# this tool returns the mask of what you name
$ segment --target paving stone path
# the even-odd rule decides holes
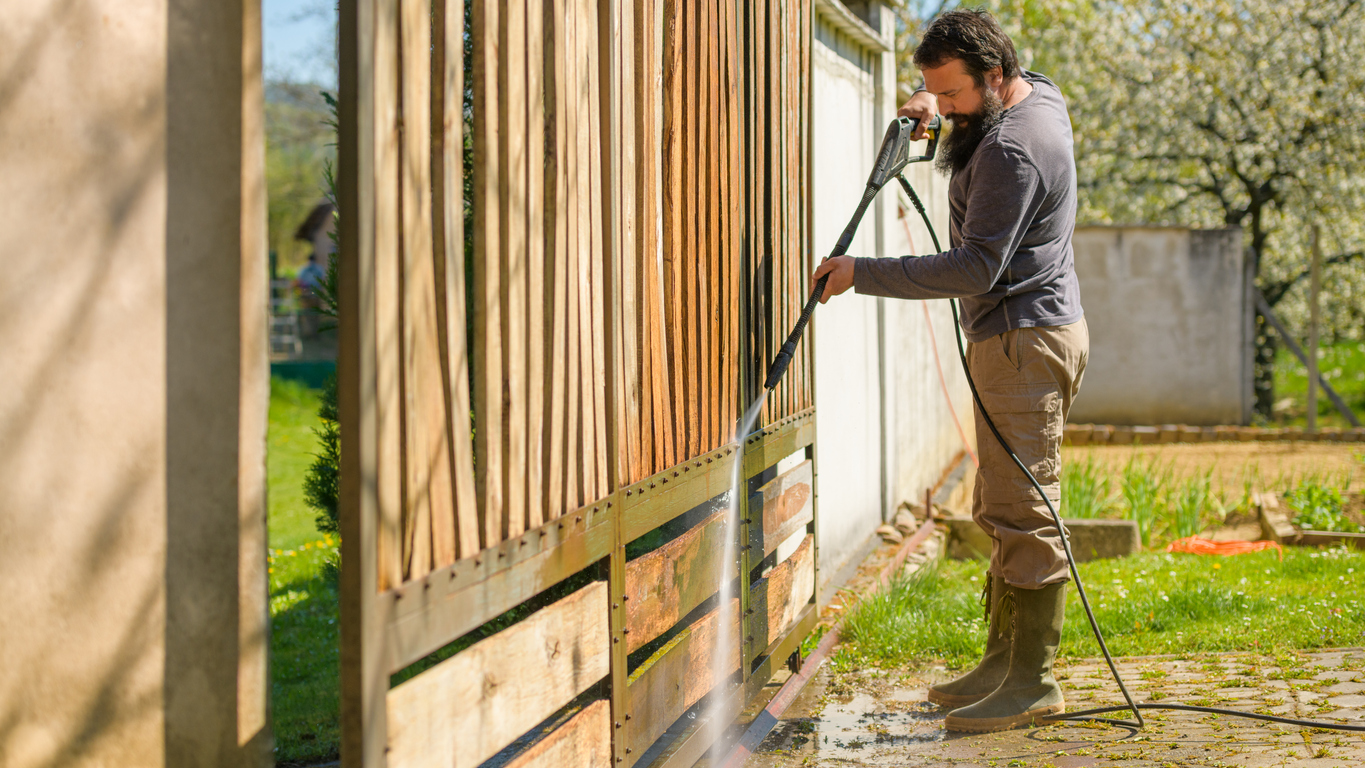
[[[1089,766],[1365,766],[1365,733],[1316,730],[1239,718],[1183,712],[1145,712],[1147,727],[1141,731],[1099,724],[1058,724],[994,734],[948,734],[942,727],[946,713],[924,700],[927,686],[949,675],[945,670],[865,670],[837,675],[826,666],[797,699],[748,763],[749,768],[800,766],[1031,766],[1063,768]],[[1121,659],[1120,671],[1138,702],[1181,703],[1365,725],[1365,649],[1348,649],[1274,656],[1246,653]],[[1102,659],[1058,666],[1070,710],[1123,703]]]

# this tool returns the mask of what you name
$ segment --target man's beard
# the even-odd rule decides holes
[[[944,116],[953,126],[939,145],[935,166],[941,173],[948,175],[962,170],[970,160],[979,144],[988,132],[999,122],[1004,111],[1003,101],[990,89],[983,87],[978,90],[982,96],[981,106],[971,114],[951,113]]]

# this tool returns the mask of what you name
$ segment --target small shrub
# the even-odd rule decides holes
[[[1091,455],[1083,461],[1066,460],[1063,464],[1061,476],[1062,507],[1061,511],[1064,517],[1076,519],[1087,519],[1104,517],[1111,508],[1111,482],[1107,469],[1097,464]]]
[[[1293,524],[1301,529],[1310,530],[1344,532],[1365,532],[1360,525],[1354,523],[1344,518],[1345,504],[1341,491],[1314,479],[1310,479],[1285,494],[1286,503],[1296,513],[1292,520]]]
[[[324,386],[318,413],[321,424],[313,430],[318,440],[320,452],[314,455],[314,459],[304,479],[305,500],[309,507],[318,514],[316,520],[318,530],[324,533],[339,533],[339,482],[340,436],[337,403],[337,378],[332,374]]]

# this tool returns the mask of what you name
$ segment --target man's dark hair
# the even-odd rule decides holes
[[[931,22],[913,56],[914,64],[920,69],[937,68],[951,59],[961,59],[967,73],[971,75],[979,86],[985,85],[985,72],[1000,66],[1004,80],[1011,80],[1020,74],[1016,51],[1012,42],[994,17],[986,9],[957,9],[942,14]]]

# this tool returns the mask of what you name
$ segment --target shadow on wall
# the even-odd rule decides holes
[[[262,717],[238,734],[238,645],[264,643],[264,628],[239,639],[238,578],[239,282],[241,278],[242,8],[218,8],[202,0],[172,0],[169,7],[104,0],[55,0],[7,7],[0,40],[0,193],[5,279],[0,280],[0,338],[6,382],[0,393],[0,580],[7,592],[0,631],[0,764],[20,768],[74,765],[244,765],[243,753],[269,756],[269,734]]]

